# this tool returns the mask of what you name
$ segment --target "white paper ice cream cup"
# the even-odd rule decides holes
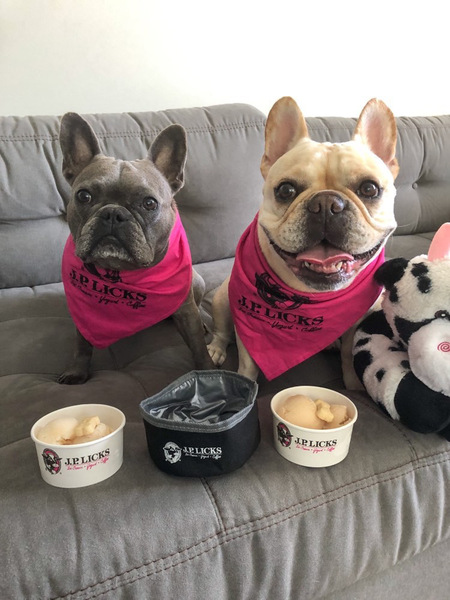
[[[271,406],[273,417],[274,445],[279,454],[288,460],[299,465],[310,467],[324,467],[333,465],[342,461],[348,454],[353,427],[358,415],[356,407],[351,400],[342,394],[326,388],[311,386],[296,386],[279,391],[272,399]],[[347,424],[337,428],[323,430],[300,427],[289,422],[278,414],[280,407],[287,398],[298,394],[302,394],[309,397],[313,400],[321,399],[331,404],[339,404],[347,406],[347,413],[351,419]]]
[[[83,487],[98,483],[108,478],[118,471],[123,461],[123,430],[125,423],[125,415],[117,408],[101,404],[84,404],[63,408],[50,413],[38,420],[31,429],[31,437],[35,444],[41,474],[43,479],[52,486],[64,488],[72,488]],[[62,417],[74,417],[80,421],[90,416],[98,416],[101,422],[109,426],[114,431],[106,436],[93,441],[80,444],[67,445],[51,444],[43,442],[38,439],[39,431],[47,424],[54,419]]]

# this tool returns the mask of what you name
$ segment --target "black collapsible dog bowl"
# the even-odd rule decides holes
[[[142,401],[140,407],[144,422],[149,453],[158,468],[172,475],[197,477],[212,476],[228,473],[242,466],[258,446],[260,435],[256,398],[258,388],[257,383],[236,373],[223,370],[211,370],[209,371],[192,371],[181,377],[157,394]]]

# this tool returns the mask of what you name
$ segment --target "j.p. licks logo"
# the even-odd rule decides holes
[[[46,448],[43,452],[42,456],[45,468],[50,474],[54,475],[58,474],[61,470],[61,460],[59,456],[56,452],[51,449]]]
[[[279,422],[277,425],[277,438],[279,443],[285,448],[289,448],[291,447],[303,450],[310,451],[314,453],[325,451],[333,451],[337,443],[337,439],[325,440],[313,440],[297,436],[295,438],[285,423]]]
[[[71,268],[69,275],[71,285],[85,294],[96,299],[99,304],[120,304],[128,306],[134,309],[145,308],[145,303],[147,299],[147,295],[142,292],[132,291],[116,284],[121,283],[120,271],[106,270],[104,275],[101,275],[94,265],[86,264],[85,262],[83,271]]]
[[[189,457],[203,460],[207,459],[218,460],[222,457],[222,447],[191,447],[187,446],[181,447],[174,442],[167,442],[163,448],[164,455],[166,461],[172,464],[176,463],[182,460],[183,457]]]
[[[305,304],[314,304],[309,298],[283,288],[275,282],[268,272],[259,274],[255,272],[255,286],[262,303],[256,302],[243,295],[238,299],[239,310],[247,315],[260,321],[266,322],[271,328],[307,331],[318,331],[322,329],[324,318],[321,314],[311,316],[302,311],[301,307]]]
[[[51,475],[56,475],[60,473],[63,467],[68,471],[71,470],[89,470],[100,464],[108,463],[110,452],[109,448],[98,452],[87,455],[76,457],[71,457],[67,458],[63,461],[53,449],[45,448],[42,454],[42,456],[45,468]]]

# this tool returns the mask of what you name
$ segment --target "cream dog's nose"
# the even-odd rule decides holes
[[[320,192],[312,197],[308,204],[307,209],[310,213],[317,214],[322,213],[322,215],[333,215],[342,212],[345,207],[345,202],[341,196],[334,192],[323,191],[325,192]]]

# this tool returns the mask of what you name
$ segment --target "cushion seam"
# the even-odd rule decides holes
[[[212,506],[218,522],[219,526],[219,530],[216,535],[223,531],[225,531],[225,527],[218,503],[217,502],[213,491],[208,482],[206,478],[201,478],[201,482],[204,487]]]
[[[266,120],[262,120],[212,126],[184,127],[186,133],[216,133],[224,131],[230,131],[255,128],[264,127]],[[109,132],[100,132],[96,131],[96,135],[101,139],[118,138],[141,138],[155,136],[165,128],[146,129],[139,131],[129,130],[131,131]],[[0,142],[14,142],[37,141],[49,141],[53,142],[59,140],[59,135],[56,133],[52,135],[27,134],[16,136],[0,136]]]

